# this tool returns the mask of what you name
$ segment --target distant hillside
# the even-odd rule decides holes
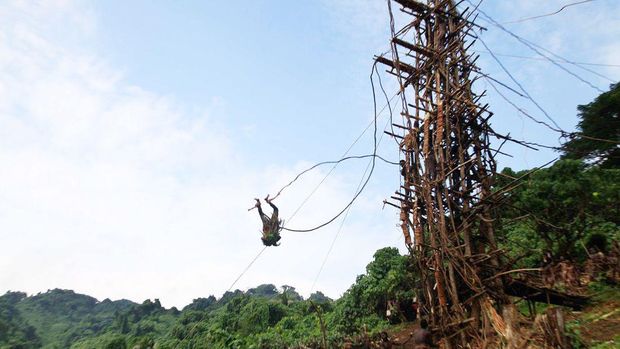
[[[135,338],[131,347],[145,348],[154,346],[155,341],[171,336],[179,336],[179,326],[188,325],[196,321],[203,321],[214,313],[228,313],[228,304],[235,299],[237,305],[241,299],[259,299],[263,302],[274,304],[290,304],[304,300],[293,287],[285,285],[280,292],[273,284],[263,284],[244,292],[239,290],[225,293],[219,300],[212,296],[196,299],[180,311],[175,308],[167,309],[162,307],[158,299],[145,301],[141,304],[126,300],[112,301],[108,299],[100,301],[92,297],[69,290],[56,289],[30,296],[22,292],[8,292],[0,297],[0,349],[61,348],[93,348],[120,349],[128,347],[125,336]],[[310,298],[317,302],[331,302],[331,299],[316,291]]]
[[[108,299],[100,302],[95,298],[68,290],[56,289],[28,297],[23,292],[10,292],[0,297],[0,304],[2,305],[1,326],[17,329],[27,328],[11,335],[26,340],[27,345],[36,347],[40,345],[46,348],[67,348],[78,338],[95,335],[111,325],[117,314],[128,310],[138,304],[126,300],[112,301]],[[0,344],[9,343],[0,336]]]
[[[375,252],[373,261],[366,266],[366,273],[358,276],[355,283],[335,302],[320,292],[313,293],[306,301],[290,286],[285,285],[279,288],[271,284],[260,285],[245,292],[238,290],[226,293],[219,299],[213,296],[196,299],[180,311],[175,308],[165,309],[158,300],[147,300],[140,304],[125,300],[117,301],[106,300],[99,302],[94,298],[71,291],[56,289],[29,297],[23,292],[8,292],[0,297],[0,349],[68,348],[75,349],[167,349],[183,348],[202,349],[277,348],[285,349],[320,348],[324,333],[329,347],[340,347],[348,340],[359,344],[369,338],[377,338],[378,333],[387,330],[396,338],[404,339],[414,325],[390,327],[390,322],[394,324],[408,319],[408,311],[415,287],[415,269],[407,256],[401,256],[396,248],[384,248]],[[620,290],[615,286],[593,283],[591,289],[600,295],[591,309],[580,313],[568,314],[568,327],[575,343],[580,342],[579,331],[596,329],[597,333],[584,332],[583,343],[600,345],[596,348],[610,348],[607,344],[617,342],[618,300]],[[398,302],[390,319],[386,318],[387,305],[394,301]],[[523,308],[523,313],[526,317],[528,309]],[[326,331],[321,330],[321,321]]]
[[[31,348],[40,347],[41,341],[39,337],[36,333],[36,329],[24,320],[16,306],[20,301],[26,298],[26,294],[21,292],[8,292],[0,298],[0,348]]]
[[[334,301],[317,291],[305,301],[292,286],[284,285],[279,288],[272,284],[265,284],[243,291],[226,292],[219,300],[213,296],[196,299],[181,310],[163,308],[158,300],[147,300],[140,304],[124,300],[99,302],[95,298],[70,291],[57,289],[31,296],[18,292],[9,292],[0,297],[0,349],[61,348],[83,349],[216,348],[298,348],[307,344],[314,348],[322,337],[319,313],[326,325],[326,333],[332,342],[341,343],[344,337],[365,329],[371,333],[376,333],[388,325],[384,317],[386,297],[410,298],[412,289],[409,259],[399,254],[397,248],[383,248],[376,252],[373,260],[367,267],[367,274],[358,276],[356,283],[338,300]]]

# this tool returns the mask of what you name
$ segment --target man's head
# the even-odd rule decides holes
[[[423,329],[427,329],[428,327],[428,323],[426,319],[422,319],[420,322],[420,327]]]

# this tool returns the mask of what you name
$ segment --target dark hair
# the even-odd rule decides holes
[[[420,325],[422,329],[427,329],[428,327],[428,323],[426,319],[422,319],[420,322]]]

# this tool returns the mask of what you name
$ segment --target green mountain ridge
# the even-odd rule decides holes
[[[127,300],[112,301],[108,299],[101,301],[86,295],[76,293],[70,290],[54,289],[28,297],[24,292],[8,292],[0,298],[0,303],[2,309],[8,308],[8,313],[2,312],[2,323],[23,323],[36,329],[35,333],[30,332],[28,336],[43,344],[55,342],[59,342],[62,347],[68,347],[72,341],[82,336],[95,334],[112,324],[117,313],[125,311],[138,304]]]
[[[280,347],[288,347],[296,343],[317,342],[321,335],[317,315],[317,307],[331,325],[330,337],[338,338],[339,334],[353,331],[363,324],[387,324],[380,316],[384,307],[374,308],[376,304],[381,304],[389,289],[410,289],[412,285],[406,285],[408,258],[399,254],[397,248],[385,248],[377,251],[374,261],[367,266],[367,274],[358,276],[358,286],[354,285],[341,299],[334,301],[318,290],[305,300],[292,286],[284,285],[279,288],[272,284],[263,284],[245,291],[226,292],[220,299],[213,296],[195,299],[180,311],[174,307],[167,309],[163,307],[158,299],[145,301],[140,304],[126,300],[113,301],[106,299],[102,301],[70,290],[55,289],[29,296],[22,292],[8,292],[0,297],[0,349],[59,348],[120,348],[174,348],[178,347],[207,348],[247,348],[268,343],[279,343]],[[373,294],[362,295],[365,287],[371,287]],[[375,293],[381,297],[375,299]]]

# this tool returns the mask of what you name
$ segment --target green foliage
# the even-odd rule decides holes
[[[509,194],[502,212],[502,225],[497,235],[502,247],[523,266],[540,266],[543,250],[551,251],[554,257],[581,260],[586,256],[585,246],[595,237],[607,244],[620,236],[619,222],[620,212],[620,169],[587,168],[582,162],[575,160],[561,160],[549,168],[537,171],[529,175]],[[516,174],[511,169],[504,169],[503,174],[512,177],[520,177],[526,174],[526,170]],[[505,185],[508,180],[498,182],[498,187]]]
[[[27,323],[16,308],[17,304],[26,298],[26,294],[21,292],[8,292],[0,298],[0,348],[18,348],[22,349],[37,348],[41,347],[41,341],[36,332],[35,328]]]
[[[280,296],[280,300],[281,299],[283,304],[288,306],[289,302],[292,302],[299,301],[303,300],[303,299],[300,294],[296,291],[295,287],[290,286],[286,285],[282,285],[282,292]]]
[[[39,343],[37,347],[50,348],[67,348],[78,339],[83,337],[97,335],[113,324],[117,312],[129,309],[134,304],[125,300],[113,302],[109,300],[99,302],[94,298],[74,293],[73,291],[56,289],[29,297],[24,297],[18,302],[14,304],[14,309],[23,323],[28,325],[23,328],[36,338]]]
[[[620,299],[620,289],[615,285],[611,285],[600,282],[592,282],[588,286],[590,292],[593,296],[594,305],[586,311],[575,314],[573,318],[566,322],[566,326],[567,332],[572,342],[574,348],[597,348],[601,349],[612,348],[618,348],[620,341],[620,334],[609,332],[607,331],[613,331],[615,327],[601,324],[605,319],[612,323],[617,320],[611,316],[620,311],[617,306],[617,300]],[[583,333],[588,333],[588,343],[582,337]],[[602,337],[597,337],[597,332],[601,332]],[[610,338],[610,333],[614,338]]]
[[[371,334],[376,333],[388,325],[383,318],[386,300],[409,296],[412,281],[407,258],[400,255],[396,248],[386,248],[377,251],[372,262],[366,267],[367,273],[358,277],[357,282],[337,301],[333,301],[320,292],[313,293],[309,300],[304,300],[292,286],[283,285],[279,291],[273,284],[264,284],[246,291],[227,292],[219,301],[214,296],[196,299],[181,311],[163,308],[157,299],[137,304],[126,301],[101,301],[66,290],[55,290],[29,297],[23,293],[9,292],[0,298],[0,348],[68,348],[77,349],[216,348],[289,348],[304,345],[317,347],[322,338],[318,312],[323,316],[328,332],[328,339],[334,346],[341,342],[343,336],[357,332],[364,328]]]
[[[383,328],[386,324],[384,317],[388,300],[399,300],[413,297],[414,281],[413,273],[409,265],[409,258],[401,256],[396,248],[384,248],[377,251],[372,262],[366,268],[367,274],[358,276],[356,281],[336,303],[333,313],[329,318],[339,333],[348,334],[359,332],[364,325],[371,330]]]
[[[579,132],[562,147],[562,159],[549,168],[528,173],[528,171],[515,172],[507,167],[497,179],[496,188],[513,187],[509,194],[504,194],[504,205],[501,212],[501,225],[497,235],[501,247],[508,252],[517,267],[537,267],[541,264],[543,251],[549,251],[557,258],[565,258],[579,261],[587,257],[586,248],[597,250],[606,250],[612,242],[620,239],[620,147],[617,143],[620,139],[620,82],[611,86],[610,91],[600,95],[590,104],[578,106],[580,122],[577,126]],[[519,178],[523,180],[514,181],[510,178]]]
[[[589,348],[593,349],[618,349],[620,346],[620,335],[618,335],[611,341],[610,341],[593,345]]]
[[[118,334],[110,333],[106,333],[102,335],[97,337],[80,340],[71,345],[70,349],[125,349],[128,347],[127,340],[125,336]]]
[[[207,298],[200,298],[194,299],[192,303],[183,308],[184,311],[193,310],[203,311],[211,308],[216,304],[217,300],[213,295],[212,295]]]
[[[334,301],[325,295],[320,291],[315,291],[317,292],[312,293],[308,299],[318,304],[327,303]]]
[[[590,163],[600,165],[601,168],[620,168],[620,147],[617,145],[620,140],[620,83],[613,84],[609,91],[600,95],[590,104],[578,106],[580,121],[577,127],[580,132],[572,139],[564,144],[562,148],[565,158],[574,159],[581,159]]]
[[[593,296],[595,301],[600,303],[608,301],[612,301],[620,299],[620,288],[600,282],[593,282],[587,286],[590,292]]]
[[[276,287],[272,284],[263,284],[253,288],[249,289],[247,292],[248,295],[269,298],[273,298],[278,297],[279,293]]]

